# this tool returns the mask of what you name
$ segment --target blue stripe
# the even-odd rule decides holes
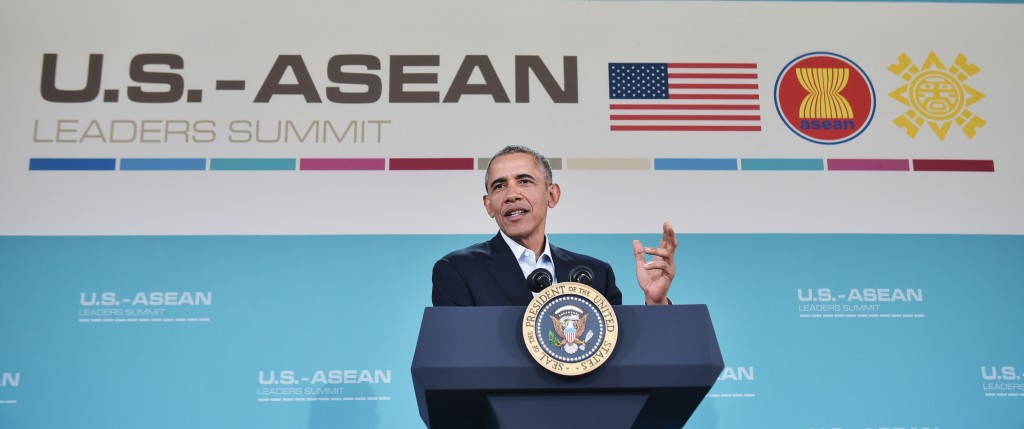
[[[116,167],[116,159],[112,158],[30,158],[29,170],[46,171],[113,171]]]
[[[120,170],[143,171],[202,171],[206,170],[206,158],[121,158]]]
[[[779,171],[824,171],[824,161],[821,159],[741,159],[742,170]]]
[[[654,158],[654,170],[738,170],[738,163],[736,159],[726,158],[719,159],[711,158]]]

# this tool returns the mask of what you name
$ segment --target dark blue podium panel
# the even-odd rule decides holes
[[[553,427],[560,425],[607,427],[679,428],[683,425],[714,383],[724,365],[707,307],[703,305],[675,305],[671,306],[616,306],[620,330],[616,349],[601,367],[590,373],[573,377],[554,374],[540,367],[527,352],[522,339],[522,319],[526,307],[433,307],[425,310],[412,367],[412,374],[421,416],[426,424],[433,429],[452,427]]]

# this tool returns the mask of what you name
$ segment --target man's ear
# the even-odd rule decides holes
[[[556,183],[552,183],[554,184],[548,186],[549,199],[548,206],[550,208],[554,208],[558,202],[560,198],[560,186]]]
[[[483,198],[483,204],[486,211],[491,218],[495,217],[494,211],[492,209],[488,195],[484,195]]]

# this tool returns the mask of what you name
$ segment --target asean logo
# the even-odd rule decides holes
[[[890,65],[888,70],[903,79],[906,83],[888,95],[910,109],[892,122],[903,129],[912,139],[926,123],[940,140],[944,140],[954,122],[970,140],[974,137],[978,129],[986,124],[985,120],[971,112],[967,108],[984,98],[984,94],[965,84],[966,80],[980,71],[980,67],[969,63],[963,54],[958,55],[951,66],[946,68],[934,52],[930,52],[921,67],[914,65],[906,52],[900,55],[897,63]]]
[[[814,52],[798,57],[786,65],[778,77],[775,86],[775,106],[782,120],[792,132],[809,141],[820,144],[838,144],[846,142],[860,135],[869,125],[875,112],[876,98],[872,84],[866,73],[854,62],[837,54],[822,52]]]
[[[557,374],[573,376],[587,373],[602,365],[610,356],[616,345],[618,330],[617,320],[611,305],[602,295],[594,289],[581,283],[563,282],[544,288],[529,304],[523,320],[523,336],[528,351],[535,360],[546,369]]]

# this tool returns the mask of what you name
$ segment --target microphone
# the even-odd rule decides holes
[[[592,283],[594,276],[594,272],[590,268],[586,266],[581,265],[572,269],[569,274],[569,281],[583,284],[588,286]]]
[[[533,293],[538,293],[553,283],[553,277],[550,271],[543,268],[538,268],[528,275],[526,279],[530,289]]]

